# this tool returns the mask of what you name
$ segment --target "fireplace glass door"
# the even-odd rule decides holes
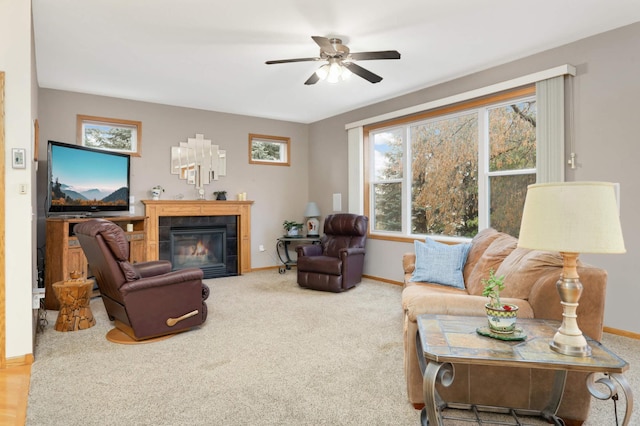
[[[206,278],[218,275],[224,275],[226,272],[226,227],[213,227],[199,228],[195,227],[183,228],[171,228],[170,234],[171,250],[171,262],[174,269],[199,268],[203,270]]]

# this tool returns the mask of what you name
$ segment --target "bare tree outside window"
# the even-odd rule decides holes
[[[411,231],[415,234],[428,234],[471,237],[478,232],[478,122],[477,113],[473,113],[442,118],[411,127],[412,172]]]
[[[489,109],[489,145],[490,149],[489,162],[490,219],[491,226],[505,233],[518,237],[520,227],[521,215],[528,185],[536,182],[536,103],[532,100]]]

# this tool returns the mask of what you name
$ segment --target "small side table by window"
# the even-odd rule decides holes
[[[280,261],[282,262],[282,266],[279,267],[279,274],[285,274],[286,270],[290,270],[292,266],[296,265],[296,260],[291,259],[289,252],[291,244],[297,245],[300,244],[320,244],[321,240],[320,237],[294,237],[284,236],[277,239],[276,248],[276,252]]]
[[[74,331],[90,328],[96,324],[96,322],[89,305],[94,284],[94,280],[81,279],[76,280],[60,281],[53,284],[52,287],[57,298],[60,303],[60,308],[54,329],[61,332]]]

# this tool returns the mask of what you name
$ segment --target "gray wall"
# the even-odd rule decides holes
[[[172,199],[182,193],[185,199],[197,199],[195,187],[170,174],[170,147],[199,133],[227,151],[227,175],[206,186],[207,199],[213,199],[213,191],[226,190],[229,199],[235,199],[237,192],[247,192],[247,199],[255,202],[252,208],[252,267],[257,268],[275,265],[275,239],[283,233],[281,223],[286,219],[302,220],[308,197],[308,125],[192,109],[183,108],[54,90],[40,89],[39,97],[40,142],[38,180],[38,246],[44,245],[44,209],[47,186],[46,141],[51,140],[72,143],[76,141],[76,114],[142,121],[142,157],[131,157],[131,193],[135,198],[136,214],[144,215],[144,207],[140,200],[151,198],[150,189],[157,184],[165,187],[164,199]],[[291,137],[291,166],[252,165],[248,163],[248,133]],[[258,245],[264,245],[267,251],[259,252]]]
[[[637,51],[640,44],[640,22],[632,25],[573,43],[568,45],[387,101],[314,123],[310,127],[310,157],[325,156],[325,161],[318,163],[311,162],[309,170],[310,192],[319,202],[323,212],[330,208],[330,193],[347,191],[347,172],[346,167],[347,139],[345,124],[403,108],[416,105],[568,63],[577,67],[578,73],[574,82],[574,99],[575,141],[578,166],[576,170],[567,169],[567,180],[596,180],[621,182],[621,218],[627,253],[623,255],[583,255],[583,260],[607,269],[609,274],[605,319],[606,326],[640,333],[640,323],[636,305],[640,297],[640,288],[633,272],[635,264],[640,257],[640,225],[635,216],[640,208],[640,175],[636,162],[640,155],[637,119],[640,94],[640,56]],[[413,249],[411,242],[403,243],[371,239],[368,243],[365,270],[367,274],[394,280],[402,280],[401,254]]]

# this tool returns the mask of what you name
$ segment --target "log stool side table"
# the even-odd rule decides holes
[[[55,294],[60,303],[60,308],[55,326],[55,330],[63,332],[80,330],[89,328],[95,325],[96,322],[89,305],[93,287],[95,281],[82,279],[77,280],[59,281],[52,285]]]

